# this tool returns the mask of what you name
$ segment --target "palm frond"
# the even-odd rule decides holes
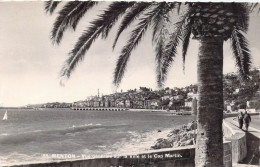
[[[242,32],[237,29],[234,29],[231,36],[231,45],[234,57],[235,57],[237,67],[242,80],[247,80],[248,78],[250,68],[251,64],[250,55],[250,51],[248,48],[248,42],[247,40],[242,33]]]
[[[163,15],[159,15],[155,16],[155,21],[153,21],[154,25],[153,36],[153,43],[156,45],[155,48],[156,57],[155,55],[156,66],[156,70],[157,86],[160,88],[164,87],[163,86],[163,82],[161,81],[162,75],[161,66],[162,68],[162,62],[163,52],[165,48],[165,35],[164,37],[165,29],[165,25],[163,19]]]
[[[65,77],[70,78],[71,73],[75,68],[80,61],[82,61],[86,52],[90,47],[95,40],[100,35],[102,31],[102,27],[97,28],[97,30],[95,26],[91,27],[86,31],[82,34],[82,35],[78,40],[73,49],[69,54],[69,56],[67,60],[66,60],[62,69],[60,73],[61,78],[62,77],[67,76]]]
[[[53,14],[54,11],[58,5],[61,1],[57,1],[49,0],[50,1],[46,1],[45,4],[45,12],[48,13]]]
[[[155,55],[156,67],[156,71],[157,85],[160,89],[161,88],[163,87],[162,76],[162,65],[163,53],[165,49],[165,45],[167,36],[169,35],[169,31],[167,29],[166,25],[169,21],[169,11],[171,10],[166,2],[163,2],[159,5],[161,6],[160,11],[156,14],[158,15],[154,15],[153,20],[153,32],[152,39],[154,46],[155,44],[155,49],[156,57]]]
[[[260,5],[257,1],[257,3],[252,3],[250,7],[250,12],[253,12],[257,6],[258,8],[258,14],[260,11]]]
[[[156,42],[156,39],[154,38],[158,37],[158,31],[160,31],[163,25],[164,28],[166,25],[166,23],[170,22],[169,19],[169,12],[176,7],[176,3],[178,4],[179,2],[161,2],[160,5],[160,10],[157,15],[154,16],[153,22],[154,24],[153,23],[153,28],[152,41],[155,42]],[[165,31],[165,28],[164,29]]]
[[[166,81],[169,68],[174,60],[175,57],[177,53],[177,47],[179,44],[180,40],[182,40],[182,33],[185,26],[186,22],[187,19],[190,14],[190,10],[189,10],[181,17],[181,21],[175,23],[176,27],[175,31],[171,34],[169,43],[166,46],[163,57],[162,69],[162,77],[161,81],[164,83]]]
[[[191,24],[189,21],[185,26],[183,30],[182,40],[183,38],[182,50],[183,66],[183,71],[185,71],[185,64],[186,56],[190,40],[191,30]]]
[[[59,16],[56,19],[55,24],[54,22],[53,28],[51,34],[51,38],[53,41],[53,43],[59,44],[63,36],[63,34],[67,28],[71,27],[75,30],[79,20],[83,17],[85,13],[97,3],[97,2],[88,1],[82,2],[74,1],[70,1],[72,2],[68,2],[59,12]]]
[[[115,2],[110,6],[110,10],[107,11],[106,14],[108,17],[114,17],[116,12],[117,13],[120,14],[120,15],[125,13],[126,10],[130,8],[131,11],[131,7],[132,7],[138,2]],[[111,29],[117,20],[118,19],[111,19],[109,20],[114,20],[108,24],[104,27],[104,31],[102,33],[102,37],[103,39],[107,38],[108,35]]]
[[[131,53],[139,43],[142,37],[145,33],[148,27],[151,23],[152,19],[159,11],[159,5],[156,5],[155,8],[148,12],[144,14],[142,18],[140,18],[140,22],[138,23],[136,28],[131,32],[131,36],[127,43],[123,48],[120,55],[119,59],[118,59],[116,67],[114,73],[114,80],[113,82],[116,87],[118,87],[123,77],[126,67],[128,61],[131,54]]]
[[[85,31],[83,33],[79,39],[70,53],[68,58],[65,62],[60,74],[61,77],[67,76],[65,77],[69,78],[71,74],[71,73],[75,68],[79,62],[83,60],[85,54],[91,46],[95,40],[99,37],[106,28],[108,26],[117,21],[119,17],[123,14],[126,9],[132,5],[133,5],[133,2],[115,2],[110,5],[109,6],[107,10],[105,10],[103,14],[99,15],[98,19],[94,20],[91,24],[89,28]],[[118,3],[120,3],[120,7],[122,8],[116,12],[115,12],[118,7]]]
[[[245,32],[249,31],[248,30],[249,22],[249,7],[247,3],[233,3],[233,7],[234,9],[233,11],[235,15],[236,16],[238,21],[237,22],[237,26],[236,24],[237,29],[241,30]]]
[[[117,41],[122,32],[137,18],[144,12],[142,11],[144,11],[151,6],[152,3],[148,2],[139,2],[141,3],[137,3],[128,11],[127,12],[123,19],[123,21],[121,23],[115,38],[113,45],[113,49],[115,48]]]
[[[178,3],[177,2],[178,6],[177,10],[178,8],[177,13],[180,14],[181,4],[183,3],[179,2]]]

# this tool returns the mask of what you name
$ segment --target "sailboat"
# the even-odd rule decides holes
[[[7,120],[8,118],[7,113],[7,109],[2,120]]]

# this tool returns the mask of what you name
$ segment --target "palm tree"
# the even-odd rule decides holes
[[[198,64],[198,89],[199,94],[198,103],[198,128],[196,144],[196,153],[195,162],[196,166],[223,166],[223,137],[222,130],[223,108],[223,42],[229,39],[230,41],[237,67],[242,80],[247,80],[251,62],[250,59],[250,52],[248,48],[248,43],[244,35],[248,29],[249,6],[245,3],[187,3],[183,4],[176,2],[112,2],[97,19],[93,21],[89,27],[84,31],[71,51],[61,71],[61,77],[65,77],[69,78],[72,72],[80,61],[84,58],[86,53],[97,38],[100,36],[105,39],[119,18],[123,17],[114,41],[113,48],[117,45],[117,41],[121,34],[127,27],[131,26],[134,21],[138,22],[127,43],[122,49],[114,73],[114,85],[119,86],[124,74],[131,53],[137,46],[146,32],[148,28],[152,28],[152,41],[155,48],[155,56],[157,68],[157,82],[159,87],[163,86],[169,69],[177,53],[177,47],[181,42],[182,46],[182,57],[184,63],[191,36],[200,42]],[[52,29],[51,36],[53,43],[60,44],[64,31],[69,28],[75,30],[79,21],[89,9],[101,2],[88,1],[86,2],[67,2],[64,7],[60,10]],[[50,1],[46,3],[45,8],[47,13],[53,13],[59,2]],[[173,11],[180,11],[184,11],[182,15],[179,14],[179,22],[172,24]],[[174,28],[173,32],[169,31]]]

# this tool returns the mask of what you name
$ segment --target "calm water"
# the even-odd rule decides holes
[[[76,111],[68,109],[49,109],[41,111],[37,110],[13,109],[8,110],[8,121],[2,121],[5,111],[4,109],[0,109],[0,165],[8,165],[46,161],[57,161],[59,158],[64,160],[64,157],[53,157],[53,154],[72,154],[77,156],[76,159],[80,159],[87,155],[112,155],[120,152],[120,154],[127,154],[139,152],[149,149],[157,138],[165,136],[170,129],[179,126],[192,120],[193,116],[174,116],[167,113],[138,112],[120,111]],[[156,132],[160,129],[161,133]]]

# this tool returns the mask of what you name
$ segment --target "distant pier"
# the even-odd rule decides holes
[[[73,107],[70,109],[75,110],[87,110],[92,111],[90,110],[94,111],[92,110],[101,111],[125,111],[129,109],[127,108],[95,108],[91,107],[81,108],[77,108]]]

